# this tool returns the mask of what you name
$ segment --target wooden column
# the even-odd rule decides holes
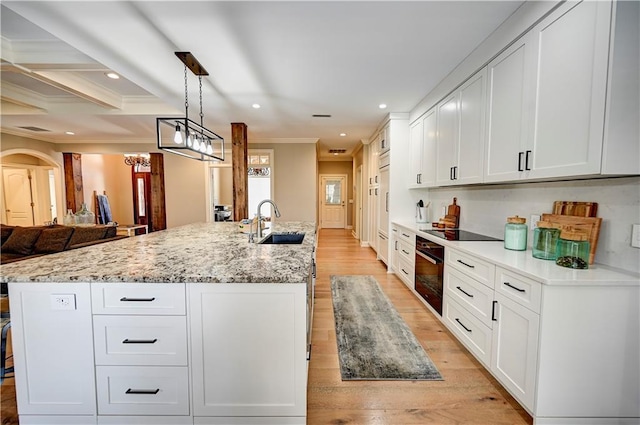
[[[150,184],[151,188],[151,224],[148,229],[148,232],[166,229],[166,211],[164,173],[164,168],[163,153],[150,153],[150,158],[151,180]]]
[[[251,218],[248,211],[248,193],[247,144],[247,126],[243,123],[231,123],[232,131],[232,159],[233,181],[233,221],[239,221],[244,218]]]
[[[74,212],[78,211],[84,201],[83,186],[81,159],[81,154],[73,153],[63,153],[64,176],[66,201],[66,209],[70,209]]]

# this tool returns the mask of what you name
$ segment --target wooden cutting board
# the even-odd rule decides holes
[[[461,207],[457,205],[457,199],[455,196],[453,199],[453,204],[449,205],[447,211],[447,215],[446,213],[445,219],[452,221],[455,221],[455,228],[458,228],[459,224],[460,208]]]
[[[568,215],[548,214],[542,214],[542,220],[551,222],[557,224],[562,228],[567,227],[571,227],[577,230],[585,231],[589,236],[590,249],[589,264],[593,264],[598,241],[602,218],[594,217],[581,217]]]
[[[594,202],[584,202],[562,201],[554,201],[553,214],[560,215],[564,215],[584,217],[597,217],[597,211],[598,203]]]

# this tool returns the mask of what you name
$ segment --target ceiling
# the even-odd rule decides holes
[[[523,2],[519,1],[350,1],[346,2],[270,1],[3,1],[0,7],[2,132],[58,143],[155,143],[155,116],[184,116],[185,92],[184,66],[173,52],[190,50],[209,73],[202,81],[204,125],[229,140],[231,122],[245,122],[248,127],[249,142],[317,142],[320,159],[342,159],[329,154],[328,149],[345,149],[347,159],[362,140],[367,140],[388,112],[408,112]],[[189,117],[199,122],[198,78],[188,72]],[[104,76],[107,71],[114,71],[122,77],[115,81]],[[331,116],[314,119],[314,114]]]

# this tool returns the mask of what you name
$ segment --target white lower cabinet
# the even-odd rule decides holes
[[[276,284],[259,284],[192,284],[188,286],[191,317],[190,323],[192,354],[193,406],[195,423],[306,423],[306,388],[307,380],[306,349],[306,283]]]
[[[447,247],[444,274],[444,298],[443,321],[458,338],[472,353],[529,412],[534,412],[535,387],[537,367],[537,353],[540,316],[541,283],[507,270],[503,269],[476,257]]]
[[[495,321],[493,327],[493,335],[491,369],[495,377],[531,412],[534,408],[535,385],[537,366],[537,354],[539,323],[539,315],[500,294],[495,295]]]

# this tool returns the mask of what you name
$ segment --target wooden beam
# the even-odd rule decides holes
[[[148,228],[148,232],[166,229],[166,211],[164,173],[163,153],[150,153],[151,183],[151,216],[150,214],[151,224]]]
[[[81,154],[73,153],[63,153],[64,174],[66,202],[66,210],[70,209],[76,213],[84,202],[83,185],[81,159]]]
[[[234,221],[239,221],[245,218],[250,218],[248,208],[248,189],[247,148],[247,126],[243,123],[231,123],[232,131],[232,159],[233,181],[233,217]]]

